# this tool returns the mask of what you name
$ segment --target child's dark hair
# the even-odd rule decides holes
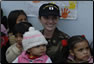
[[[26,13],[22,10],[14,10],[12,11],[11,11],[8,17],[8,23],[9,29],[10,31],[8,32],[12,32],[13,27],[16,23],[16,21],[18,17],[18,16],[22,14],[26,16],[27,19],[27,17]]]
[[[3,11],[1,7],[1,19],[3,16]]]
[[[83,41],[86,41],[88,44],[89,46],[88,40],[86,38],[84,35],[77,35],[75,36],[70,37],[67,41],[68,45],[65,47],[64,47],[63,51],[64,49],[63,59],[64,57],[64,61],[66,64],[67,62],[68,64],[67,59],[70,54],[69,50],[72,50],[73,52],[75,44]],[[90,50],[91,53],[91,49],[89,45]],[[62,61],[63,61],[63,60],[62,59]]]
[[[33,27],[31,26],[33,25],[27,22],[23,22],[19,23],[15,25],[13,30],[13,34],[16,36],[17,33],[19,33],[23,35],[27,30],[28,32],[29,27]]]
[[[86,40],[85,36],[79,35],[75,36],[72,36],[68,41],[68,49],[71,50],[69,49],[73,50],[75,45],[75,44],[80,42],[85,41],[89,44],[87,38]]]
[[[8,21],[7,23],[8,20],[6,16],[3,16],[3,9],[1,7],[1,24],[3,24],[7,30],[8,26]]]

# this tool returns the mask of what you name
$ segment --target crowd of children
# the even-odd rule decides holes
[[[56,26],[57,23],[59,19],[60,15],[59,7],[55,4],[49,3],[42,5],[39,10],[39,18],[41,22],[44,27],[44,30],[39,31],[37,30],[28,22],[26,13],[22,10],[14,10],[10,12],[8,18],[4,16],[3,15],[3,11],[1,8],[1,23],[2,21],[1,28],[1,63],[62,63],[93,63],[93,56],[92,51],[93,51],[90,46],[88,41],[85,36],[86,35],[76,35],[71,37],[57,29]]]
[[[27,17],[26,13],[22,10],[14,10],[10,12],[8,16],[8,20],[9,32],[9,40],[11,45],[15,43],[15,38],[13,34],[13,27],[16,26],[14,25],[19,23],[22,22],[27,22]]]
[[[13,60],[17,58],[16,57],[20,55],[22,51],[22,41],[23,35],[27,30],[28,32],[29,27],[32,26],[30,23],[25,22],[21,22],[21,23],[15,25],[14,27],[13,34],[14,34],[16,39],[15,38],[16,42],[17,43],[15,43],[8,48],[6,52],[6,58],[9,63],[12,63]],[[23,30],[23,28],[24,28],[24,29]]]

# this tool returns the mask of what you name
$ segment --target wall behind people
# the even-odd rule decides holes
[[[78,1],[78,5],[77,8],[78,6],[77,13],[77,19],[75,20],[60,20],[57,25],[58,28],[62,31],[70,35],[70,36],[83,34],[87,36],[85,37],[89,40],[90,44],[93,40],[93,2],[91,1]],[[27,5],[25,1],[22,2],[18,1],[19,2],[15,1],[9,2],[3,1],[2,3],[1,1],[1,6],[4,11],[5,15],[8,16],[8,15],[11,10],[18,9],[23,9],[27,14],[28,15],[29,15],[30,11],[29,9],[31,9],[28,7],[31,7]],[[35,18],[31,16],[28,16],[28,17],[29,22],[33,24],[35,28],[39,30],[43,29],[43,28],[38,19],[39,18]]]

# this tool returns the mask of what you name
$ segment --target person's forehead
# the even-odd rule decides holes
[[[76,44],[75,43],[75,48],[81,48],[88,47],[88,43],[85,41],[81,41],[83,42],[80,42]]]
[[[47,16],[41,16],[44,17],[57,17],[59,16],[49,15]]]
[[[21,17],[27,17],[23,14],[20,14],[18,17],[18,18]]]
[[[24,34],[22,34],[18,32],[19,33],[14,34],[17,36],[22,36]]]

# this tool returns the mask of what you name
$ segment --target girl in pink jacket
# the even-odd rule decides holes
[[[19,58],[17,58],[12,62],[15,63],[52,63],[51,59],[46,55],[46,46],[48,43],[44,37],[41,33],[42,32],[40,32],[36,30],[32,27],[30,27],[28,32],[26,32],[23,36],[23,38],[22,42],[23,48],[24,50],[20,56],[17,57]]]

